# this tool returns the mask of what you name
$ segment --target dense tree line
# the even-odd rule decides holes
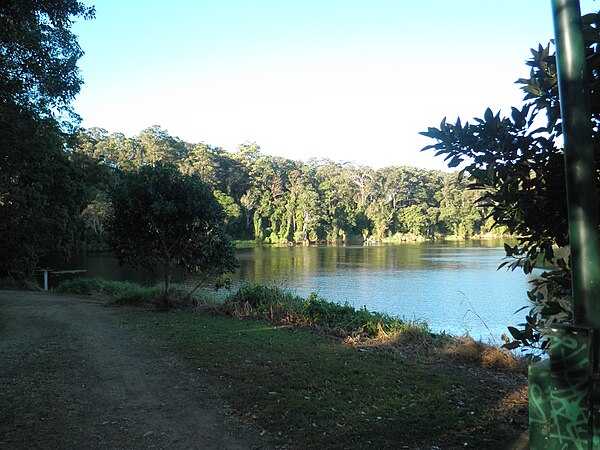
[[[174,137],[158,126],[151,126],[133,138],[97,128],[79,130],[70,146],[72,157],[88,175],[90,197],[82,215],[85,225],[85,243],[91,244],[104,242],[103,218],[111,208],[105,193],[110,180],[122,171],[127,172],[161,161],[176,164],[183,174],[196,174],[213,188],[213,193],[225,211],[227,230],[234,238],[255,240],[266,243],[343,243],[356,240],[365,241],[432,239],[447,236],[469,237],[490,233],[490,223],[486,218],[486,210],[476,206],[477,193],[466,189],[467,182],[456,174],[406,167],[386,167],[378,170],[353,164],[313,159],[306,163],[263,154],[256,143],[242,143],[234,153],[203,143],[189,143]]]

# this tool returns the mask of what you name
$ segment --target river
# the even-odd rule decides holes
[[[520,271],[496,270],[505,254],[500,241],[463,241],[440,243],[410,243],[398,245],[358,246],[268,247],[241,248],[237,251],[241,266],[232,279],[234,286],[243,280],[268,283],[287,288],[305,297],[313,292],[326,299],[399,316],[408,319],[419,319],[427,321],[432,330],[460,335],[468,333],[475,338],[497,343],[508,325],[514,325],[523,321],[525,312],[514,314],[516,310],[528,304],[526,293],[531,276],[526,276]],[[160,280],[160,276],[120,267],[113,256],[103,254],[74,255],[69,262],[44,260],[44,264],[53,268],[86,269],[86,276],[100,276],[113,280],[129,280],[146,283]]]

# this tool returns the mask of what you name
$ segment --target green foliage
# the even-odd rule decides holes
[[[162,286],[146,287],[131,282],[115,281],[111,281],[98,277],[94,278],[76,278],[60,282],[54,290],[55,292],[76,294],[81,295],[93,295],[107,298],[113,303],[119,305],[150,306],[164,307],[164,291]],[[171,306],[182,307],[196,306],[200,303],[206,302],[204,298],[198,295],[190,295],[189,289],[184,286],[178,285],[171,285],[169,296],[169,301]]]
[[[444,155],[451,165],[464,163],[463,171],[470,175],[470,188],[479,189],[482,193],[477,201],[479,205],[490,208],[495,225],[505,227],[513,234],[519,236],[520,247],[524,254],[533,259],[539,255],[552,257],[551,249],[553,244],[563,246],[567,244],[566,203],[563,155],[548,136],[545,128],[534,127],[534,122],[537,112],[528,104],[520,110],[513,108],[512,118],[502,117],[487,110],[483,119],[475,119],[476,124],[462,123],[459,118],[455,124],[441,123],[440,128],[430,128],[424,135],[436,140],[436,144],[426,147],[436,149],[436,155]]]
[[[314,292],[306,300],[281,288],[257,284],[245,283],[238,290],[228,301],[228,305],[239,313],[278,322],[294,323],[337,330],[346,334],[360,333],[369,336],[377,336],[381,334],[400,334],[408,332],[418,334],[427,335],[429,331],[427,323],[420,321],[406,321],[385,314],[370,312],[365,307],[357,309],[348,304],[333,303],[320,298]]]
[[[63,140],[53,124],[7,105],[0,105],[0,127],[2,142],[0,150],[0,272],[18,272],[25,276],[31,275],[36,268],[39,257],[51,252],[69,253],[76,241],[79,224],[78,216],[84,205],[82,174],[68,161],[62,148]]]
[[[107,197],[100,191],[96,197],[88,203],[81,213],[83,229],[83,239],[87,249],[94,250],[107,250],[106,246],[108,238],[107,236],[106,223],[111,213],[111,204]]]
[[[495,227],[501,227],[518,236],[519,246],[507,247],[507,256],[513,260],[505,264],[512,268],[521,267],[528,274],[538,264],[556,265],[557,269],[548,271],[529,294],[532,307],[523,324],[509,330],[513,339],[509,339],[508,347],[546,347],[544,327],[557,321],[570,322],[570,307],[566,307],[570,293],[570,268],[568,260],[555,257],[555,249],[567,247],[569,243],[566,200],[565,166],[562,145],[562,126],[557,82],[556,59],[551,47],[539,45],[537,49],[532,49],[532,57],[527,63],[531,68],[530,77],[518,80],[525,94],[525,104],[519,108],[512,108],[510,116],[504,117],[488,108],[482,118],[475,118],[473,123],[464,123],[459,119],[453,124],[442,121],[439,128],[432,127],[422,134],[436,141],[423,149],[434,149],[437,155],[443,155],[451,168],[461,166],[463,172],[469,175],[470,187],[481,191],[478,204],[488,209]],[[600,16],[595,13],[582,17],[591,108],[592,129],[596,163],[600,169],[600,91],[597,84],[600,79],[600,40],[598,32]],[[546,126],[540,126],[543,113],[546,118]]]
[[[113,209],[108,223],[109,243],[121,263],[153,269],[157,265],[163,270],[165,301],[168,303],[173,266],[179,266],[191,273],[201,273],[217,275],[232,271],[238,266],[233,245],[223,229],[224,214],[209,186],[199,180],[197,175],[183,175],[176,166],[159,162],[154,166],[143,166],[139,171],[123,174],[122,180],[110,192]]]
[[[35,116],[42,119],[54,118],[58,113],[71,113],[70,103],[79,91],[82,82],[76,64],[83,53],[70,29],[73,23],[73,19],[79,17],[90,18],[94,17],[94,8],[88,8],[81,2],[74,0],[50,0],[41,2],[36,0],[3,1],[0,7],[0,66],[2,70],[0,77],[0,108],[13,104],[17,109],[28,111]]]
[[[326,160],[312,160],[307,163],[263,155],[257,144],[243,144],[237,153],[232,154],[204,143],[194,144],[183,142],[155,126],[129,139],[118,133],[109,134],[103,129],[82,130],[72,144],[74,157],[95,158],[98,167],[85,166],[93,174],[100,168],[118,168],[126,171],[135,170],[149,161],[159,160],[175,162],[184,174],[195,174],[210,185],[224,210],[227,232],[238,239],[253,239],[259,242],[275,244],[311,244],[325,242],[337,243],[363,239],[382,241],[394,235],[410,235],[416,238],[429,239],[451,235],[471,237],[490,232],[484,220],[485,212],[474,207],[474,193],[466,192],[466,184],[454,175],[408,167],[386,167],[379,170]],[[161,147],[150,160],[140,153],[148,139],[149,130],[155,146]],[[98,190],[102,191],[111,174],[99,177]],[[94,240],[97,235],[88,231],[85,240]]]
[[[240,206],[236,203],[234,199],[221,191],[215,190],[213,193],[219,204],[223,210],[225,215],[224,222],[227,230],[230,235],[232,231],[235,231],[235,225],[242,215]]]
[[[0,272],[20,273],[22,277],[32,274],[40,256],[50,252],[68,253],[77,238],[78,216],[84,201],[80,174],[69,162],[64,151],[65,137],[63,133],[70,124],[66,122],[59,124],[58,120],[73,116],[69,103],[78,92],[81,83],[76,64],[82,53],[70,29],[74,18],[81,16],[88,18],[93,16],[94,10],[74,0],[56,0],[44,1],[25,0],[0,3],[0,138]]]
[[[70,280],[66,280],[59,283],[54,290],[55,291],[61,293],[68,293],[82,295],[88,295],[117,296],[140,288],[139,286],[130,282],[114,281],[109,281],[99,277],[92,278],[74,278]]]

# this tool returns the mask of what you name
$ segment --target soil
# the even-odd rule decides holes
[[[200,371],[196,372],[178,361],[158,344],[145,340],[128,321],[128,310],[106,306],[103,302],[92,298],[41,292],[0,291],[0,449],[92,449],[99,448],[124,449],[273,449],[268,433],[239,419],[222,400],[217,389],[209,384]]]

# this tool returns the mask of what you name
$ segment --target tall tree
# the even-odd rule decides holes
[[[108,223],[109,243],[120,261],[127,264],[152,269],[157,265],[162,268],[164,277],[164,301],[168,306],[173,267],[179,266],[189,272],[219,275],[233,270],[238,266],[233,245],[224,231],[224,213],[210,187],[201,181],[197,175],[183,175],[175,165],[160,162],[153,166],[142,166],[138,172],[125,173],[122,180],[111,192],[113,211]]]
[[[474,208],[472,193],[464,193],[466,184],[453,175],[409,167],[385,167],[378,170],[325,160],[312,160],[307,163],[261,154],[257,144],[242,144],[234,154],[205,143],[193,144],[173,138],[185,147],[183,154],[173,154],[173,161],[186,174],[196,174],[210,186],[226,212],[227,231],[233,236],[244,239],[252,238],[267,243],[346,242],[353,239],[367,238],[382,239],[433,238],[455,233],[464,236],[472,236],[482,231],[480,216],[482,212]],[[128,138],[120,133],[109,133],[101,129],[81,130],[77,137],[73,157],[78,156],[93,177],[108,173],[100,168],[132,170],[148,163],[139,137]],[[93,195],[85,216],[87,225],[94,225],[95,212],[102,211],[102,196]],[[87,236],[94,236],[96,227],[88,228]],[[98,159],[95,167],[87,157]]]
[[[76,118],[69,103],[79,91],[82,82],[76,64],[82,53],[71,27],[76,17],[93,18],[94,10],[75,0],[21,0],[0,2],[0,124],[0,270],[30,272],[34,269],[38,258],[45,253],[58,250],[68,251],[76,236],[77,217],[81,207],[81,187],[77,172],[69,162],[63,149],[66,141],[64,132],[72,129],[70,120]]]
[[[138,156],[140,164],[154,164],[159,161],[169,162],[182,161],[187,155],[187,151],[182,141],[178,138],[171,136],[168,132],[157,125],[153,125],[140,133],[137,137],[139,144],[139,152]]]
[[[76,63],[83,53],[71,28],[74,19],[78,17],[90,18],[94,16],[94,10],[75,0],[20,0],[18,1],[5,1],[0,4],[0,68],[0,106],[14,105],[18,108],[28,110],[39,118],[57,118],[57,113],[65,113],[72,114],[70,103],[79,91],[82,82]]]
[[[343,164],[339,164],[328,160],[317,162],[315,170],[315,176],[318,190],[321,194],[322,199],[323,219],[327,241],[336,243],[337,241],[346,242],[353,231],[355,224],[355,208],[352,191],[353,187],[346,182],[345,168]]]
[[[0,133],[2,137],[0,153],[0,272],[9,272],[27,276],[32,274],[40,257],[49,252],[61,252],[68,253],[76,241],[78,226],[78,216],[83,206],[84,191],[80,173],[66,158],[62,149],[62,139],[53,127],[46,122],[22,113],[16,113],[8,119],[0,113]]]

